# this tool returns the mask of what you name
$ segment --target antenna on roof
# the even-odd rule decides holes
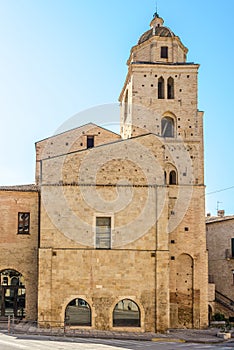
[[[223,203],[219,201],[217,201],[217,216],[220,217],[224,217],[225,215],[225,210],[220,210],[219,208],[219,204]]]
[[[219,204],[223,203],[219,201],[217,201],[217,205],[216,209],[218,213],[219,208]]]

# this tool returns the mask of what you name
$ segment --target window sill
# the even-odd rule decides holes
[[[97,250],[111,250],[111,248],[94,248]]]
[[[120,326],[113,326],[109,329],[113,331],[129,332],[143,332],[143,327],[141,326],[133,327],[135,326],[124,326],[126,327]]]

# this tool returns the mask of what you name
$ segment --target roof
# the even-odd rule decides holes
[[[234,215],[229,215],[231,216],[212,216],[206,217],[206,224],[214,223],[219,222],[230,220],[234,219]]]
[[[74,131],[78,131],[83,129],[86,128],[93,128],[95,127],[100,128],[109,132],[110,133],[120,136],[120,135],[115,132],[112,131],[108,129],[98,125],[92,122],[89,122],[89,123],[76,127],[61,132],[48,137],[43,139],[36,142],[34,143],[37,144],[38,144],[51,139],[56,138],[62,135],[68,134]]]
[[[27,185],[23,185],[7,186],[0,186],[0,191],[10,191],[27,192],[39,192],[39,189],[37,185],[33,184],[29,184]]]
[[[193,62],[158,62],[142,61],[132,61],[131,63],[132,65],[137,64],[154,65],[160,65],[173,66],[177,67],[175,66],[183,66],[183,65],[185,66],[190,65],[197,66],[199,67],[200,65]]]
[[[168,27],[160,26],[161,27],[156,27],[154,30],[153,28],[144,33],[140,38],[138,42],[138,44],[140,44],[146,41],[152,37],[154,36],[165,37],[174,37],[175,35]]]
[[[153,135],[158,137],[156,138],[160,137],[160,136],[150,132],[146,132],[148,133],[138,135],[127,139],[119,139],[112,141],[108,143],[103,143],[91,148],[86,148],[78,150],[76,150],[60,154],[41,159],[41,161],[49,161],[53,159],[70,155],[85,152],[91,152],[96,149],[103,147],[107,147],[111,145],[128,142],[132,142],[130,141],[136,139],[150,135]]]

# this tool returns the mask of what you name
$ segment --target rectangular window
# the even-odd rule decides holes
[[[93,148],[94,146],[94,136],[87,136],[87,148]]]
[[[232,238],[231,241],[231,257],[234,258],[234,238]]]
[[[111,247],[111,217],[96,217],[96,248],[99,249],[110,249]]]
[[[168,58],[168,47],[166,46],[162,47],[161,48],[161,58]]]
[[[30,232],[30,213],[26,212],[19,212],[18,215],[18,234],[29,234]]]

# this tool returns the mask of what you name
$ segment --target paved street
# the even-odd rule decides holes
[[[96,339],[65,339],[52,337],[26,336],[10,336],[0,333],[0,350],[13,350],[17,349],[28,350],[89,350],[127,350],[125,349],[134,350],[175,350],[179,349],[184,350],[198,349],[221,350],[229,350],[234,348],[234,342],[213,345],[205,344],[179,343],[163,341],[156,342],[144,341],[113,340],[111,339],[102,340]]]

